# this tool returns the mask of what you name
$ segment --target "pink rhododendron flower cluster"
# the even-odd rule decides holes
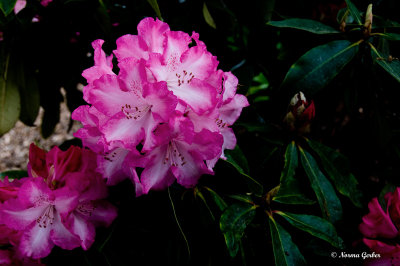
[[[246,97],[236,93],[238,79],[231,73],[217,69],[218,61],[207,49],[197,33],[189,34],[179,31],[171,31],[167,23],[145,17],[138,25],[138,35],[125,35],[116,40],[117,48],[114,52],[118,62],[119,71],[116,71],[112,63],[113,55],[107,56],[102,49],[103,40],[97,40],[93,42],[95,65],[82,73],[89,84],[84,88],[84,99],[91,105],[81,106],[72,113],[73,119],[81,121],[84,126],[74,135],[82,139],[84,145],[99,154],[97,161],[99,170],[107,180],[108,185],[113,185],[126,178],[130,178],[136,185],[136,194],[140,195],[152,189],[164,189],[175,181],[186,187],[194,186],[202,174],[214,174],[212,169],[219,158],[224,158],[224,149],[233,149],[236,144],[236,138],[230,126],[238,119],[243,107],[248,106]],[[138,167],[143,169],[139,177],[136,171]]]
[[[360,231],[364,235],[363,242],[374,252],[380,255],[380,259],[373,259],[368,265],[400,265],[400,243],[398,240],[400,225],[400,188],[398,188],[393,192],[389,192],[385,195],[386,207],[384,211],[376,198],[373,198],[369,204],[369,213],[363,217],[362,222],[359,227]]]
[[[31,143],[29,158],[28,171],[28,177],[10,182],[6,178],[0,185],[0,217],[1,243],[7,243],[13,246],[13,250],[2,250],[0,254],[0,260],[7,255],[10,262],[12,257],[10,252],[14,252],[16,257],[22,259],[37,259],[45,257],[50,253],[54,245],[70,250],[80,246],[86,251],[94,241],[95,235],[95,226],[109,226],[117,215],[116,208],[103,199],[107,196],[107,187],[100,174],[96,173],[96,154],[89,150],[72,146],[66,152],[55,147],[47,153]]]

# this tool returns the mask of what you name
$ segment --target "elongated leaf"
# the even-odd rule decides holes
[[[250,190],[257,195],[261,196],[263,192],[263,188],[261,184],[250,176],[249,173],[249,168],[248,163],[246,158],[239,147],[240,146],[236,146],[234,150],[226,150],[225,153],[227,160],[225,160],[235,167],[238,172],[245,177],[247,183]]]
[[[361,191],[357,188],[358,182],[354,176],[350,172],[347,159],[343,155],[336,151],[316,141],[308,140],[308,143],[313,150],[318,154],[321,160],[322,165],[324,169],[330,178],[333,182],[337,190],[343,195],[348,196],[355,206],[362,207],[361,198]]]
[[[235,257],[239,249],[239,244],[242,237],[247,226],[251,223],[255,216],[255,206],[243,203],[238,204],[234,204],[228,207],[222,215],[220,221],[220,228],[225,238],[226,243],[229,253],[231,257]]]
[[[206,22],[209,26],[215,29],[216,29],[216,25],[214,20],[209,11],[205,2],[204,1],[203,8],[203,15]]]
[[[347,7],[339,10],[337,14],[337,20],[338,24],[341,24],[343,22],[347,23],[345,24],[353,23],[354,19],[351,15],[348,8]]]
[[[224,211],[227,207],[228,206],[224,200],[214,191],[211,189],[207,187],[202,187],[207,190],[212,197],[215,203],[221,211]]]
[[[155,12],[157,16],[160,20],[163,20],[161,15],[160,8],[159,8],[157,0],[147,0],[148,2],[151,6]]]
[[[21,170],[11,170],[7,171],[0,173],[0,179],[2,180],[6,177],[8,177],[10,179],[19,179],[24,177],[28,177],[28,175],[27,171]]]
[[[391,28],[400,28],[400,23],[396,22],[397,21],[392,21],[382,17],[374,15],[372,29],[377,29],[386,28],[384,29]]]
[[[363,25],[363,23],[361,19],[360,12],[354,4],[349,0],[345,0],[350,13],[355,20],[357,24],[362,25]]]
[[[280,186],[279,190],[277,194],[273,199],[274,201],[282,203],[291,204],[312,204],[316,202],[306,198],[300,191],[299,188],[299,183],[295,176],[295,172],[298,165],[298,151],[296,145],[294,141],[293,141],[287,145],[285,156],[285,163],[284,168],[281,174],[280,181]]]
[[[275,261],[275,265],[284,266],[291,266],[295,265],[298,266],[302,265],[306,265],[306,261],[300,252],[298,248],[292,241],[290,234],[285,230],[269,215],[269,224],[271,235],[274,255]]]
[[[352,43],[346,40],[338,40],[314,48],[310,50],[298,59],[298,61],[292,65],[283,82],[282,87],[290,88],[294,92],[303,91],[307,97],[311,96],[319,90],[326,86],[345,66],[354,56],[357,52],[359,43]]]
[[[387,72],[391,75],[399,82],[400,82],[400,64],[399,60],[388,61],[388,57],[389,55],[381,53],[379,53],[375,47],[373,45],[369,43],[371,47],[371,55],[374,61],[380,66]]]
[[[329,222],[319,217],[311,215],[296,214],[285,212],[278,211],[274,212],[280,215],[286,219],[291,225],[312,235],[326,241],[336,248],[343,248],[343,242],[341,238],[337,234],[335,227]]]
[[[300,154],[303,167],[310,181],[312,189],[313,189],[317,197],[324,218],[334,223],[342,218],[342,207],[340,202],[331,184],[320,170],[314,158],[310,154],[299,147]]]
[[[400,41],[400,34],[394,33],[378,33],[375,35],[377,35],[386,39],[394,41]]]
[[[0,8],[2,12],[3,12],[5,16],[7,16],[12,12],[17,1],[18,0],[0,0]]]
[[[246,195],[230,195],[228,196],[239,201],[250,204],[254,204],[252,198],[250,196]]]
[[[7,55],[5,61],[2,62],[2,68],[0,74],[0,136],[7,132],[14,126],[18,119],[20,112],[20,97],[18,88],[16,84],[9,76],[9,62],[11,56]]]
[[[280,21],[270,21],[266,24],[268,25],[281,28],[292,28],[307,31],[316,34],[329,34],[340,33],[337,30],[329,26],[313,20],[296,18],[290,18],[292,19],[288,19]]]

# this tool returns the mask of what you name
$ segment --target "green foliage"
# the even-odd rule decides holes
[[[379,53],[377,49],[371,44],[370,43],[371,51],[371,55],[376,64],[377,64],[393,77],[399,82],[400,82],[400,63],[397,59],[397,61],[392,61],[388,60],[388,55]]]
[[[10,56],[9,54],[4,57],[0,57],[4,60],[1,65],[0,82],[0,136],[2,135],[12,128],[17,121],[18,120],[21,108],[20,103],[20,96],[19,91],[17,85],[13,79],[11,78],[9,72]]]
[[[359,25],[363,25],[363,23],[361,19],[360,12],[357,8],[350,0],[346,0],[346,3],[349,11],[351,15],[354,19],[357,24]]]
[[[225,153],[227,159],[226,161],[235,167],[238,172],[243,176],[244,176],[250,190],[254,193],[259,196],[262,194],[263,190],[262,185],[256,180],[249,175],[249,168],[248,163],[246,158],[239,147],[240,146],[236,146],[234,150],[226,150]]]
[[[333,182],[337,190],[342,194],[346,196],[358,207],[362,207],[361,200],[361,193],[357,186],[358,182],[354,176],[350,172],[347,159],[343,155],[336,151],[316,141],[309,140],[307,141],[310,146],[318,155],[321,161],[323,168]]]
[[[215,29],[216,29],[216,25],[214,20],[209,11],[205,2],[204,1],[203,8],[203,15],[206,22],[209,26]]]
[[[244,203],[237,203],[228,207],[224,212],[221,217],[220,222],[220,226],[221,230],[224,235],[225,240],[229,253],[231,257],[235,257],[239,249],[240,241],[243,235],[246,228],[251,222],[254,219],[256,206]]]
[[[155,12],[157,16],[160,20],[163,20],[161,14],[161,13],[157,0],[147,0],[147,1],[151,6]]]
[[[329,222],[319,217],[311,215],[297,214],[286,212],[277,211],[275,212],[287,220],[291,225],[316,237],[326,241],[336,248],[343,248],[343,243],[342,239],[338,237],[335,227]]]
[[[282,87],[289,88],[291,92],[296,93],[294,92],[302,91],[309,97],[313,95],[321,89],[328,85],[328,84],[350,61],[355,55],[358,49],[358,46],[360,42],[352,43],[346,40],[339,40],[337,41],[333,41],[323,45],[315,47],[302,56],[292,65],[283,82]]]
[[[26,177],[28,177],[28,175],[27,171],[23,170],[9,170],[0,173],[0,179],[3,180],[4,180],[5,177],[8,177],[10,179],[20,179]]]
[[[313,189],[317,197],[323,217],[332,223],[334,223],[341,219],[342,215],[342,207],[340,202],[331,184],[320,170],[314,158],[306,151],[299,147],[301,162],[308,177],[310,181],[312,189]]]
[[[295,178],[295,173],[298,166],[298,150],[296,145],[294,141],[288,144],[285,154],[285,163],[284,168],[281,174],[280,183],[280,187],[278,193],[274,196],[273,200],[277,202],[289,204],[314,204],[315,202],[307,198],[300,190],[299,185],[299,181]]]
[[[285,230],[274,220],[272,216],[269,216],[269,224],[275,261],[275,265],[289,266],[294,265],[306,265],[306,262],[303,256],[300,252],[297,246],[293,243],[292,238],[289,233]]]
[[[320,22],[308,19],[292,18],[293,19],[288,19],[280,21],[270,21],[266,24],[268,25],[280,28],[290,28],[302,30],[310,32],[316,34],[331,34],[340,33],[337,30]]]
[[[7,16],[12,12],[17,1],[18,0],[0,0],[0,9],[3,13],[6,17]]]

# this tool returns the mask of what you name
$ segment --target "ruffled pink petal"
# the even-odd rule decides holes
[[[81,242],[78,236],[70,232],[64,225],[61,220],[60,213],[56,210],[55,209],[54,218],[55,218],[51,229],[52,229],[50,233],[50,238],[54,244],[62,248],[63,249],[71,250],[75,248],[80,246]]]
[[[106,74],[113,75],[115,75],[113,71],[112,70],[113,65],[112,64],[112,55],[108,57],[107,58],[102,48],[102,46],[104,42],[104,40],[99,39],[92,42],[92,46],[94,50],[94,59],[95,65],[92,67],[83,71],[82,76],[85,77],[88,83],[91,83],[98,79],[102,76]]]
[[[143,91],[143,96],[148,104],[152,106],[151,111],[153,114],[155,119],[159,122],[163,122],[168,121],[174,111],[177,104],[177,97],[170,91],[168,89],[166,82],[159,82],[151,84],[145,84]]]
[[[39,206],[43,204],[47,204],[50,201],[54,199],[52,192],[42,178],[29,178],[21,187],[18,194],[18,199],[20,203],[19,206],[31,207],[32,206]]]
[[[380,237],[385,238],[394,238],[398,235],[398,231],[392,222],[389,215],[383,211],[379,203],[377,198],[373,198],[368,205],[370,212],[362,218],[362,222],[359,227],[359,229],[363,235],[369,238],[376,238]]]
[[[190,36],[186,33],[179,31],[170,31],[165,34],[166,38],[165,37],[163,56],[163,61],[169,71],[176,71],[181,63],[181,56],[185,51],[189,49],[188,45],[192,42]]]
[[[19,251],[23,256],[30,257],[34,259],[39,259],[45,257],[49,255],[54,244],[50,239],[51,226],[45,228],[43,227],[39,227],[38,223],[33,223],[30,227],[26,229],[25,233],[22,235],[19,247],[18,246]]]
[[[142,58],[147,60],[149,55],[148,54],[149,49],[146,43],[141,36],[140,36],[128,34],[117,39],[116,43],[117,45],[117,49],[112,52],[116,55],[116,56],[119,62],[127,58],[141,59]]]
[[[150,189],[161,190],[166,188],[173,183],[175,179],[170,169],[170,163],[165,160],[166,156],[167,144],[160,147],[153,149],[146,157],[148,158],[148,162],[145,166],[140,179],[144,195],[147,194]]]
[[[26,0],[17,0],[14,7],[14,13],[17,14],[23,9],[25,8],[27,3]]]
[[[147,82],[147,74],[145,68],[145,61],[142,59],[138,60],[131,58],[127,58],[120,62],[118,65],[120,69],[119,75],[118,75],[122,82],[125,86],[126,90],[131,91],[138,95],[138,97],[141,97],[143,88],[143,84]]]
[[[161,21],[156,18],[155,20],[149,17],[141,20],[138,25],[137,30],[138,28],[138,35],[143,38],[146,43],[148,47],[148,51],[154,53],[162,53],[164,46],[163,48],[164,38],[165,40],[164,34],[170,31],[168,24]]]
[[[93,225],[89,222],[79,213],[72,213],[70,217],[71,221],[68,226],[72,232],[80,238],[81,242],[81,246],[84,250],[88,250],[93,243],[95,239],[95,229]]]
[[[239,117],[242,111],[243,107],[245,107],[249,106],[247,99],[244,95],[236,94],[232,99],[232,100],[222,105],[219,109],[220,115],[219,119],[228,125],[232,125]]]
[[[219,115],[219,111],[216,109],[212,109],[212,110],[201,115],[198,114],[194,112],[190,108],[189,110],[185,112],[186,117],[188,117],[192,122],[194,126],[194,130],[195,132],[199,132],[203,130],[204,129],[206,129],[212,132],[217,132],[220,130],[219,129],[215,121],[216,121]]]
[[[199,40],[199,34],[193,31],[191,37],[191,38],[195,40],[197,46],[202,47],[200,48],[206,49],[206,46],[204,42]]]
[[[30,208],[26,208],[22,205],[18,199],[9,199],[2,207],[1,214],[1,218],[3,223],[10,228],[17,230],[23,230],[33,223],[35,223],[37,218],[41,216],[47,207],[49,205],[42,205],[35,207]]]
[[[107,201],[103,200],[98,200],[91,203],[94,207],[91,209],[94,210],[89,213],[91,214],[86,216],[86,219],[92,223],[96,226],[101,226],[106,227],[110,226],[117,216],[117,211],[116,207],[111,204]]]
[[[54,204],[56,207],[58,213],[62,214],[66,214],[70,212],[75,209],[78,203],[78,197],[79,195],[77,191],[72,191],[69,187],[65,186],[65,187],[55,190],[54,193],[55,197]]]
[[[224,72],[223,79],[224,79],[223,86],[223,96],[222,100],[224,103],[229,100],[231,99],[235,96],[238,84],[238,80],[236,76],[235,76],[230,72]]]
[[[30,168],[28,172],[29,176],[34,177],[40,176],[41,177],[47,177],[48,175],[48,170],[46,166],[46,156],[47,152],[43,150],[38,147],[33,143],[31,143],[29,151],[29,162]]]
[[[219,62],[217,61],[216,57],[201,47],[195,46],[187,50],[186,52],[182,54],[181,58],[181,64],[179,65],[178,74],[185,74],[185,70],[188,74],[192,73],[193,77],[198,79],[203,80],[207,79],[212,73],[216,72],[217,68]],[[180,77],[183,78],[183,76]],[[187,77],[184,78],[187,79]]]

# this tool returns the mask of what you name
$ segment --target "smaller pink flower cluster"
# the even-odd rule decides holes
[[[385,196],[386,206],[386,210],[383,210],[377,198],[373,198],[369,204],[369,213],[362,218],[362,222],[359,227],[360,231],[364,235],[363,242],[374,252],[380,255],[380,259],[373,259],[368,265],[400,265],[400,244],[399,239],[400,231],[400,188],[398,188],[393,192],[388,192]]]
[[[42,258],[47,256],[55,245],[68,250],[81,247],[86,250],[93,244],[95,236],[95,226],[109,226],[117,214],[116,208],[104,200],[107,196],[107,187],[101,175],[95,172],[96,154],[89,150],[72,146],[66,151],[62,151],[56,146],[47,153],[31,143],[29,158],[28,171],[28,177],[10,182],[7,178],[0,182],[0,244],[12,245],[10,249],[0,249],[0,264],[15,264],[19,261],[23,261]]]
[[[189,34],[179,31],[171,31],[167,23],[145,17],[138,25],[138,35],[124,35],[117,40],[117,48],[114,52],[118,62],[118,75],[112,63],[113,56],[106,56],[102,48],[103,40],[97,40],[93,42],[95,65],[82,73],[89,83],[84,89],[84,98],[89,105],[81,106],[73,112],[72,118],[81,121],[84,127],[74,135],[82,139],[83,145],[98,153],[98,169],[107,180],[108,185],[113,185],[129,177],[136,185],[136,195],[146,194],[151,189],[164,189],[176,181],[186,187],[194,186],[202,174],[214,174],[212,169],[219,158],[225,158],[223,149],[233,149],[236,144],[236,138],[230,126],[238,119],[243,107],[248,106],[248,102],[245,96],[236,94],[238,79],[231,73],[217,69],[218,62],[215,56],[208,52],[204,43],[200,41],[198,33]],[[143,168],[139,178],[137,168]]]

